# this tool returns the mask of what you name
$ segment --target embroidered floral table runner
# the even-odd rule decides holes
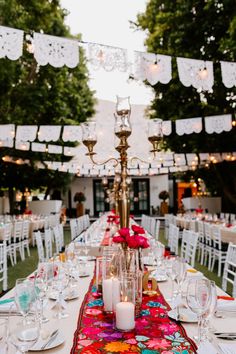
[[[161,293],[151,297],[144,295],[140,315],[136,320],[136,329],[129,332],[120,332],[115,329],[115,325],[114,316],[103,314],[103,300],[99,298],[94,285],[95,280],[93,279],[82,304],[79,317],[76,331],[74,335],[74,342],[71,350],[71,354],[99,354],[104,353],[111,354],[115,353],[132,354],[161,354],[179,354],[177,353],[187,354],[196,353],[196,345],[187,335],[182,325],[176,323],[175,321],[168,318],[167,313],[169,306]]]
[[[105,233],[103,239],[101,243],[101,246],[109,246],[110,242],[110,231],[105,231]]]

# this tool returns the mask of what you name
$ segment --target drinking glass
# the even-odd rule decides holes
[[[174,260],[176,260],[172,257],[168,257],[165,259],[165,263],[166,273],[167,275],[171,281],[171,293],[170,298],[167,299],[168,302],[172,303],[174,299],[174,282],[176,278],[177,275],[174,268]]]
[[[36,319],[35,317],[32,317],[29,322],[30,323],[20,323],[11,318],[9,322],[9,342],[16,348],[17,352],[17,353],[21,353],[23,354],[30,350],[34,344],[35,344],[39,337],[39,323]]]
[[[48,288],[48,280],[50,275],[48,269],[48,264],[46,263],[40,263],[38,267],[38,268],[35,279],[35,289],[36,295],[40,303],[40,323],[45,323],[49,321],[49,319],[44,316],[44,310],[43,312],[44,306],[44,301],[47,294]]]
[[[65,271],[65,270],[61,264],[58,264],[57,270],[56,271],[54,275],[54,279],[53,283],[54,289],[58,292],[58,296],[56,304],[59,308],[59,310],[56,314],[55,317],[59,319],[67,318],[68,316],[68,314],[63,311],[64,307],[65,307],[64,302],[64,298],[63,293],[64,291],[67,287],[69,282],[69,278]]]
[[[26,318],[30,310],[32,304],[35,300],[35,294],[34,283],[28,279],[26,278],[21,278],[16,280],[15,291],[15,301],[18,309],[22,315],[23,317],[23,322],[25,325],[26,321]]]
[[[209,309],[211,301],[211,283],[208,279],[204,278],[195,278],[189,280],[187,286],[186,301],[187,305],[191,311],[197,314],[198,318],[198,335],[196,338],[199,344],[202,340],[203,339],[202,334],[202,329],[203,315],[206,314]]]
[[[214,281],[210,281],[211,287],[211,292],[210,303],[208,309],[204,315],[203,316],[203,335],[205,339],[210,339],[210,333],[212,329],[211,322],[211,320],[216,310],[217,304],[217,295],[216,286]]]

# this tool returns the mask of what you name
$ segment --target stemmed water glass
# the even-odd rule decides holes
[[[58,264],[56,271],[55,271],[53,284],[54,288],[58,293],[58,296],[56,305],[58,305],[59,309],[60,310],[56,313],[55,317],[59,319],[67,318],[68,316],[68,314],[63,311],[64,305],[64,298],[63,293],[64,291],[67,287],[69,282],[69,278],[67,273],[66,272],[64,267],[60,264]]]
[[[21,278],[16,280],[15,291],[15,301],[18,309],[22,315],[23,317],[23,324],[26,324],[26,318],[30,310],[32,305],[35,300],[35,294],[34,283],[29,279],[25,278]]]
[[[204,313],[203,318],[203,329],[202,334],[204,338],[209,339],[210,339],[210,333],[212,329],[211,326],[211,319],[215,312],[217,305],[217,295],[216,286],[214,281],[210,281],[211,287],[211,296],[209,305],[207,311]]]
[[[35,283],[34,281],[36,295],[40,303],[40,323],[45,323],[49,321],[49,319],[44,316],[44,301],[47,294],[49,282],[51,277],[50,273],[52,266],[52,265],[46,262],[44,263],[39,263],[36,275],[35,276]]]
[[[191,311],[197,314],[198,318],[198,336],[194,338],[199,342],[200,344],[203,338],[202,333],[203,317],[209,310],[211,302],[211,297],[212,293],[211,288],[211,281],[205,278],[195,278],[189,280],[187,285],[186,300],[187,305]]]

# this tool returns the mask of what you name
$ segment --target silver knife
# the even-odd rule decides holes
[[[44,350],[45,349],[54,341],[58,334],[59,330],[58,329],[56,330],[51,333],[50,337],[46,343],[40,348],[40,350]]]

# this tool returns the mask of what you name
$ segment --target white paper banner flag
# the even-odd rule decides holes
[[[101,68],[101,67],[107,71],[111,71],[115,69],[117,69],[122,72],[126,72],[128,64],[127,57],[127,50],[120,48],[112,47],[98,44],[94,44],[90,43],[89,45],[88,43],[88,54],[87,52],[89,62],[92,64],[95,69],[97,69]]]
[[[13,148],[14,146],[14,140],[12,139],[8,139],[4,140],[0,140],[0,147],[6,147]]]
[[[41,141],[45,141],[47,142],[52,141],[56,142],[55,141],[59,140],[61,131],[61,126],[43,125],[41,126],[40,126],[38,134],[38,140]]]
[[[82,140],[82,133],[81,126],[76,126],[73,125],[69,126],[64,126],[63,130],[63,134],[62,137],[63,141],[68,142],[68,141],[73,142],[77,142],[75,141],[81,142]]]
[[[0,125],[0,140],[6,140],[10,139],[10,140],[14,138],[15,136],[15,125],[13,124],[3,124],[5,125]]]
[[[226,88],[231,88],[234,86],[236,86],[236,63],[234,62],[229,62],[221,61],[221,68],[222,80]]]
[[[136,67],[135,78],[142,80],[147,80],[151,85],[155,85],[157,82],[161,82],[163,84],[168,84],[172,77],[171,66],[171,57],[164,55],[158,55],[150,53],[135,52],[135,59]]]
[[[0,58],[2,58],[6,57],[11,60],[16,60],[20,58],[18,57],[21,57],[23,49],[23,38],[24,32],[21,30],[11,28],[2,26],[0,26]]]
[[[58,37],[54,36],[37,33],[34,33],[34,56],[38,64],[43,66],[49,64],[55,67],[61,67],[65,65],[70,68],[73,68],[77,66],[79,62],[79,46],[77,41]]]
[[[162,124],[163,135],[167,136],[171,134],[172,132],[172,128],[171,121],[163,121]]]
[[[180,136],[186,134],[188,135],[194,133],[200,133],[202,130],[202,118],[200,117],[197,118],[181,119],[176,120],[175,125],[176,123],[176,133]]]
[[[48,147],[48,153],[57,154],[62,154],[62,146],[58,145],[53,145],[49,144]]]
[[[200,161],[205,161],[209,160],[209,154],[207,153],[199,153]]]
[[[169,172],[174,173],[179,171],[179,168],[175,166],[171,167],[169,167]]]
[[[168,167],[164,167],[160,168],[159,172],[161,173],[159,174],[168,174],[169,170]]]
[[[175,165],[174,164],[173,160],[169,160],[167,161],[163,161],[163,167],[167,167]]]
[[[198,163],[198,158],[196,154],[194,153],[188,153],[190,154],[186,154],[186,157],[188,164],[193,164],[193,161],[195,165],[196,164]]]
[[[187,87],[192,86],[197,89],[205,91],[211,91],[214,83],[213,68],[213,62],[193,59],[181,58],[177,58],[177,63],[179,78],[183,85]]]
[[[47,151],[47,147],[46,144],[40,143],[34,143],[34,141],[31,145],[31,150],[35,152],[45,152]]]
[[[19,141],[29,141],[31,142],[35,140],[36,138],[38,127],[35,125],[23,125],[21,126],[17,126],[16,136],[16,140]]]
[[[223,132],[224,131],[230,131],[232,128],[232,119],[231,115],[220,115],[218,116],[211,116],[205,117],[205,129],[208,134],[216,133],[218,134]]]
[[[186,164],[185,154],[176,154],[174,155],[175,163],[177,166],[184,165]]]
[[[23,150],[28,151],[30,148],[30,143],[25,141],[15,141],[15,149]]]
[[[80,151],[79,147],[66,147],[65,145],[64,150],[64,155],[67,156],[74,156],[78,155]]]

